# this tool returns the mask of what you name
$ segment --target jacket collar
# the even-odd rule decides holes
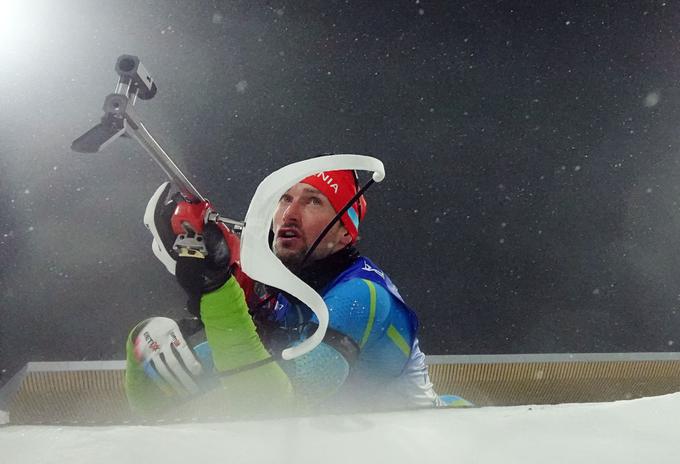
[[[319,293],[330,283],[334,280],[354,262],[359,256],[359,252],[351,245],[322,259],[314,261],[306,266],[297,273],[298,277]]]

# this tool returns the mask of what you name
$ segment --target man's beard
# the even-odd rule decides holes
[[[284,265],[292,272],[296,275],[302,268],[304,263],[305,257],[309,249],[310,248],[306,247],[295,253],[288,253],[281,255],[277,252],[277,248],[278,247],[274,246],[274,253]]]

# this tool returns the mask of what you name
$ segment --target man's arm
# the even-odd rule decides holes
[[[189,204],[175,197],[168,198],[170,187],[167,183],[158,188],[150,200],[145,215],[145,223],[154,237],[154,253],[176,277],[189,296],[189,311],[202,319],[214,360],[208,370],[214,365],[217,372],[219,386],[229,393],[222,395],[227,407],[218,409],[227,413],[260,411],[269,405],[284,406],[290,403],[291,387],[284,373],[270,358],[256,335],[240,284],[245,288],[252,288],[252,281],[240,271],[238,264],[238,238],[222,224],[204,223],[206,209],[210,207],[209,203]],[[220,399],[219,388],[215,388],[211,373],[203,371],[192,353],[179,353],[177,347],[186,345],[176,323],[166,318],[152,318],[138,325],[132,332],[127,344],[128,358],[126,389],[131,403],[136,410],[158,410],[191,396],[205,396],[206,390],[211,390],[209,397]],[[189,373],[185,368],[199,365]],[[166,397],[162,402],[155,397]]]
[[[324,298],[328,306],[330,320],[329,327],[338,333],[343,334],[355,342],[359,352],[357,368],[363,375],[379,378],[387,378],[399,376],[411,353],[411,346],[413,342],[413,332],[408,316],[401,303],[388,292],[384,287],[369,280],[356,278],[342,283],[330,290]]]
[[[282,366],[287,373],[294,386],[298,404],[317,405],[330,398],[338,392],[347,380],[351,369],[381,362],[379,358],[371,359],[374,347],[387,331],[392,298],[384,288],[362,279],[352,279],[331,289],[324,298],[329,310],[329,329],[323,342],[311,352],[294,360],[282,362]],[[399,374],[406,359],[399,350],[392,350],[396,363],[386,359],[389,369],[382,365],[380,375],[386,370],[395,376]],[[367,348],[368,358],[362,353]],[[316,318],[312,318],[311,323],[317,323]]]
[[[205,327],[207,341],[211,348],[214,365],[226,397],[242,412],[265,411],[287,409],[293,400],[292,386],[286,374],[273,359],[261,342],[247,308],[243,291],[233,276],[221,287],[215,291],[203,295],[201,299],[200,315]]]

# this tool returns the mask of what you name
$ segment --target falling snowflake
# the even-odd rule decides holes
[[[245,93],[246,89],[247,89],[248,85],[247,81],[243,80],[240,80],[235,86],[238,93]]]
[[[644,106],[649,108],[655,106],[659,103],[660,99],[660,93],[658,92],[649,92],[645,97],[643,103]]]

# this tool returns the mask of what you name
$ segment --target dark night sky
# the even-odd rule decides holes
[[[98,121],[104,96],[114,89],[114,61],[122,53],[137,54],[158,82],[158,96],[137,106],[147,126],[225,216],[242,217],[258,182],[275,168],[323,152],[371,154],[384,160],[388,178],[370,191],[361,250],[384,267],[422,318],[421,345],[429,354],[674,351],[680,329],[680,187],[680,99],[679,6],[670,2],[496,2],[366,1],[273,2],[13,0],[0,2],[0,287],[0,383],[28,360],[122,359],[126,330],[150,315],[182,316],[184,296],[150,252],[150,238],[141,221],[146,201],[164,177],[151,159],[130,140],[120,140],[99,155],[79,155],[68,150],[72,140]]]

